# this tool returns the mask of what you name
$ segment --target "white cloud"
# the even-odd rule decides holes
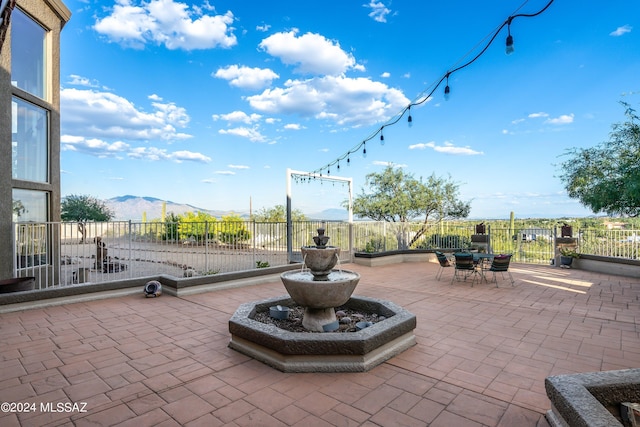
[[[80,86],[96,88],[100,86],[99,85],[97,81],[89,79],[88,78],[73,74],[71,74],[70,76],[69,74],[70,81],[69,79],[68,84],[76,86]]]
[[[384,72],[379,76],[382,78],[388,78],[392,75],[388,72]]]
[[[445,142],[444,145],[438,145],[432,141],[433,142],[414,144],[409,146],[409,149],[425,149],[430,148],[437,152],[448,154],[457,155],[483,155],[483,152],[474,150],[467,146],[465,147],[458,147],[453,144],[449,142]]]
[[[239,128],[222,129],[218,131],[220,134],[227,135],[232,135],[241,137],[246,138],[253,142],[266,142],[266,137],[260,133],[260,132],[257,128],[237,127]]]
[[[250,169],[250,167],[246,165],[239,165],[229,164],[228,167],[232,169]]]
[[[378,22],[386,23],[386,17],[391,11],[380,1],[371,0],[369,4],[362,5],[373,10],[367,15]]]
[[[221,115],[216,114],[212,115],[213,121],[224,120],[230,122],[239,122],[249,124],[256,122],[260,120],[262,116],[258,114],[254,113],[249,115],[241,111],[234,111],[227,114],[219,114]]]
[[[560,125],[573,123],[574,119],[574,115],[573,113],[569,115],[562,115],[556,118],[550,118],[545,121],[545,123],[553,124],[556,125]]]
[[[284,129],[291,130],[300,130],[304,128],[304,127],[299,124],[295,123],[289,123],[291,124],[286,124],[284,127]]]
[[[132,147],[131,145],[121,141],[116,141],[111,143],[97,138],[87,138],[70,135],[61,135],[61,149],[64,151],[72,151],[86,154],[101,158],[110,158],[123,159],[126,157],[137,159],[153,161],[166,160],[178,162],[188,161],[206,163],[210,162],[211,158],[201,153],[194,152],[183,150],[172,152],[155,147]]]
[[[260,25],[256,26],[256,30],[262,32],[267,32],[271,27],[272,26],[265,24]]]
[[[215,171],[215,174],[224,175],[235,175],[236,173],[232,171]]]
[[[165,149],[161,149],[156,147],[137,147],[130,150],[126,155],[131,158],[151,161],[168,160],[174,161],[181,164],[184,161],[190,161],[206,163],[210,162],[212,159],[205,155],[184,150],[175,152],[169,152]]]
[[[296,71],[300,73],[319,75],[340,75],[350,69],[364,70],[363,66],[357,65],[354,56],[342,50],[338,42],[333,42],[319,34],[307,33],[298,37],[298,29],[287,32],[282,32],[274,34],[261,41],[259,47],[272,56],[279,58],[284,64],[296,66]]]
[[[373,161],[372,164],[378,166],[383,166],[385,167],[390,166],[400,168],[405,168],[409,166],[405,164],[397,164],[392,162],[386,161]]]
[[[170,102],[152,102],[153,112],[145,112],[123,97],[107,92],[69,88],[62,88],[61,93],[61,104],[62,132],[71,135],[81,135],[86,138],[96,137],[103,138],[114,138],[128,140],[159,140],[172,141],[189,139],[191,135],[180,132],[176,129],[186,127],[190,119],[185,109]],[[155,95],[151,95],[151,99],[162,99]]]
[[[369,125],[385,121],[407,105],[409,101],[400,90],[388,87],[385,83],[373,81],[367,78],[349,78],[342,76],[327,76],[313,78],[306,80],[288,80],[283,87],[265,90],[263,93],[246,98],[253,109],[270,114],[298,114],[304,117],[311,117],[330,120],[342,125],[348,124],[354,126]]]
[[[270,86],[273,80],[279,78],[279,75],[272,71],[271,69],[251,68],[244,66],[231,65],[224,68],[220,68],[216,72],[211,74],[213,77],[220,78],[228,81],[231,86],[233,86],[248,89],[258,89]]]
[[[116,0],[116,4],[107,16],[97,20],[94,28],[97,32],[106,36],[110,41],[114,41],[133,48],[142,49],[148,42],[166,46],[169,49],[181,49],[185,50],[208,49],[217,47],[228,48],[237,44],[232,25],[234,21],[234,15],[229,11],[222,15],[205,15],[200,7],[189,7],[189,5],[171,0],[152,0],[148,2],[140,1],[138,5],[135,0]]]
[[[619,27],[608,35],[613,36],[618,37],[631,32],[633,27],[629,25],[626,25]]]
[[[549,116],[549,114],[544,112],[540,112],[536,113],[530,113],[528,116],[528,118],[545,118]]]

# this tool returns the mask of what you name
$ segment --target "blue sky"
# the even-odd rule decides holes
[[[460,1],[346,0],[257,2],[153,0],[65,1],[73,14],[61,38],[62,195],[87,194],[103,199],[129,194],[154,197],[204,208],[248,212],[286,203],[286,170],[314,171],[341,157],[390,121],[411,103],[424,98],[444,75],[477,55],[493,33],[513,13],[532,14],[543,8],[549,0]],[[505,55],[506,26],[479,60],[449,77],[450,100],[444,100],[444,82],[425,102],[410,109],[414,124],[409,127],[404,116],[396,125],[384,127],[384,145],[377,136],[366,143],[367,157],[358,150],[330,174],[353,179],[355,194],[362,192],[367,173],[379,172],[391,163],[418,177],[449,176],[460,185],[461,198],[472,201],[471,218],[507,218],[512,210],[517,217],[570,215],[583,216],[592,213],[567,197],[559,180],[561,156],[570,147],[590,147],[608,139],[612,124],[625,120],[620,100],[638,107],[640,87],[640,2],[631,0],[556,0],[544,13],[532,18],[515,18],[510,26],[516,52]],[[292,184],[292,206],[308,214],[339,207],[348,194],[345,184],[318,181]]]

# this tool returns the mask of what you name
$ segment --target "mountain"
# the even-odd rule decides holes
[[[320,212],[307,214],[305,215],[311,220],[323,220],[332,221],[337,220],[348,221],[348,212],[346,209],[330,208],[331,209],[326,209]]]
[[[177,215],[181,215],[187,212],[203,212],[211,215],[217,218],[232,214],[238,215],[244,219],[249,219],[249,213],[229,210],[210,210],[187,204],[164,200],[152,197],[144,196],[124,195],[105,200],[106,206],[114,212],[114,221],[141,221],[144,212],[148,221],[155,219],[160,219],[162,212],[162,205],[166,202],[166,214],[173,213]],[[343,209],[332,208],[315,213],[305,214],[311,220],[325,220],[329,221],[340,220],[346,221],[348,218],[348,212]]]
[[[188,212],[203,212],[219,218],[225,215],[230,215],[232,211],[212,210],[203,209],[189,204],[184,204],[167,201],[152,197],[144,197],[128,195],[111,198],[105,201],[106,206],[114,212],[114,220],[119,221],[124,221],[129,220],[138,221],[142,219],[144,213],[146,213],[146,219],[149,221],[153,219],[160,219],[162,214],[162,209],[163,203],[166,203],[166,214],[173,213],[179,215]],[[248,214],[244,214],[239,212],[233,212],[234,213],[244,218],[248,218]]]

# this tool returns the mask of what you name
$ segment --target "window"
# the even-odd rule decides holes
[[[17,179],[36,182],[48,182],[48,112],[44,109],[13,96],[12,103],[12,178]]]
[[[14,189],[12,194],[13,222],[21,222],[15,225],[17,264],[17,269],[24,268],[47,264],[47,251],[48,243],[46,225],[42,223],[47,221],[49,198],[47,192],[18,189]]]
[[[17,6],[13,11],[11,17],[12,27],[11,42],[11,80],[13,85],[42,99],[46,99],[46,30],[23,12]]]
[[[48,221],[48,193],[41,191],[18,189],[13,189],[12,197],[13,211],[13,222],[23,222],[27,221],[36,222],[44,222]]]

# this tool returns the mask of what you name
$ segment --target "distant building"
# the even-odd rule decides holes
[[[60,34],[62,29],[71,16],[69,9],[59,0],[0,0],[0,248],[0,279],[12,278],[16,261],[15,244],[12,221],[48,222],[60,220]],[[55,263],[51,250],[58,236],[46,234],[35,246],[24,246],[25,251],[39,251],[37,258],[38,265],[53,272]]]
[[[616,229],[621,230],[626,228],[627,224],[623,222],[619,222],[605,221],[604,224],[607,229],[610,230]]]

